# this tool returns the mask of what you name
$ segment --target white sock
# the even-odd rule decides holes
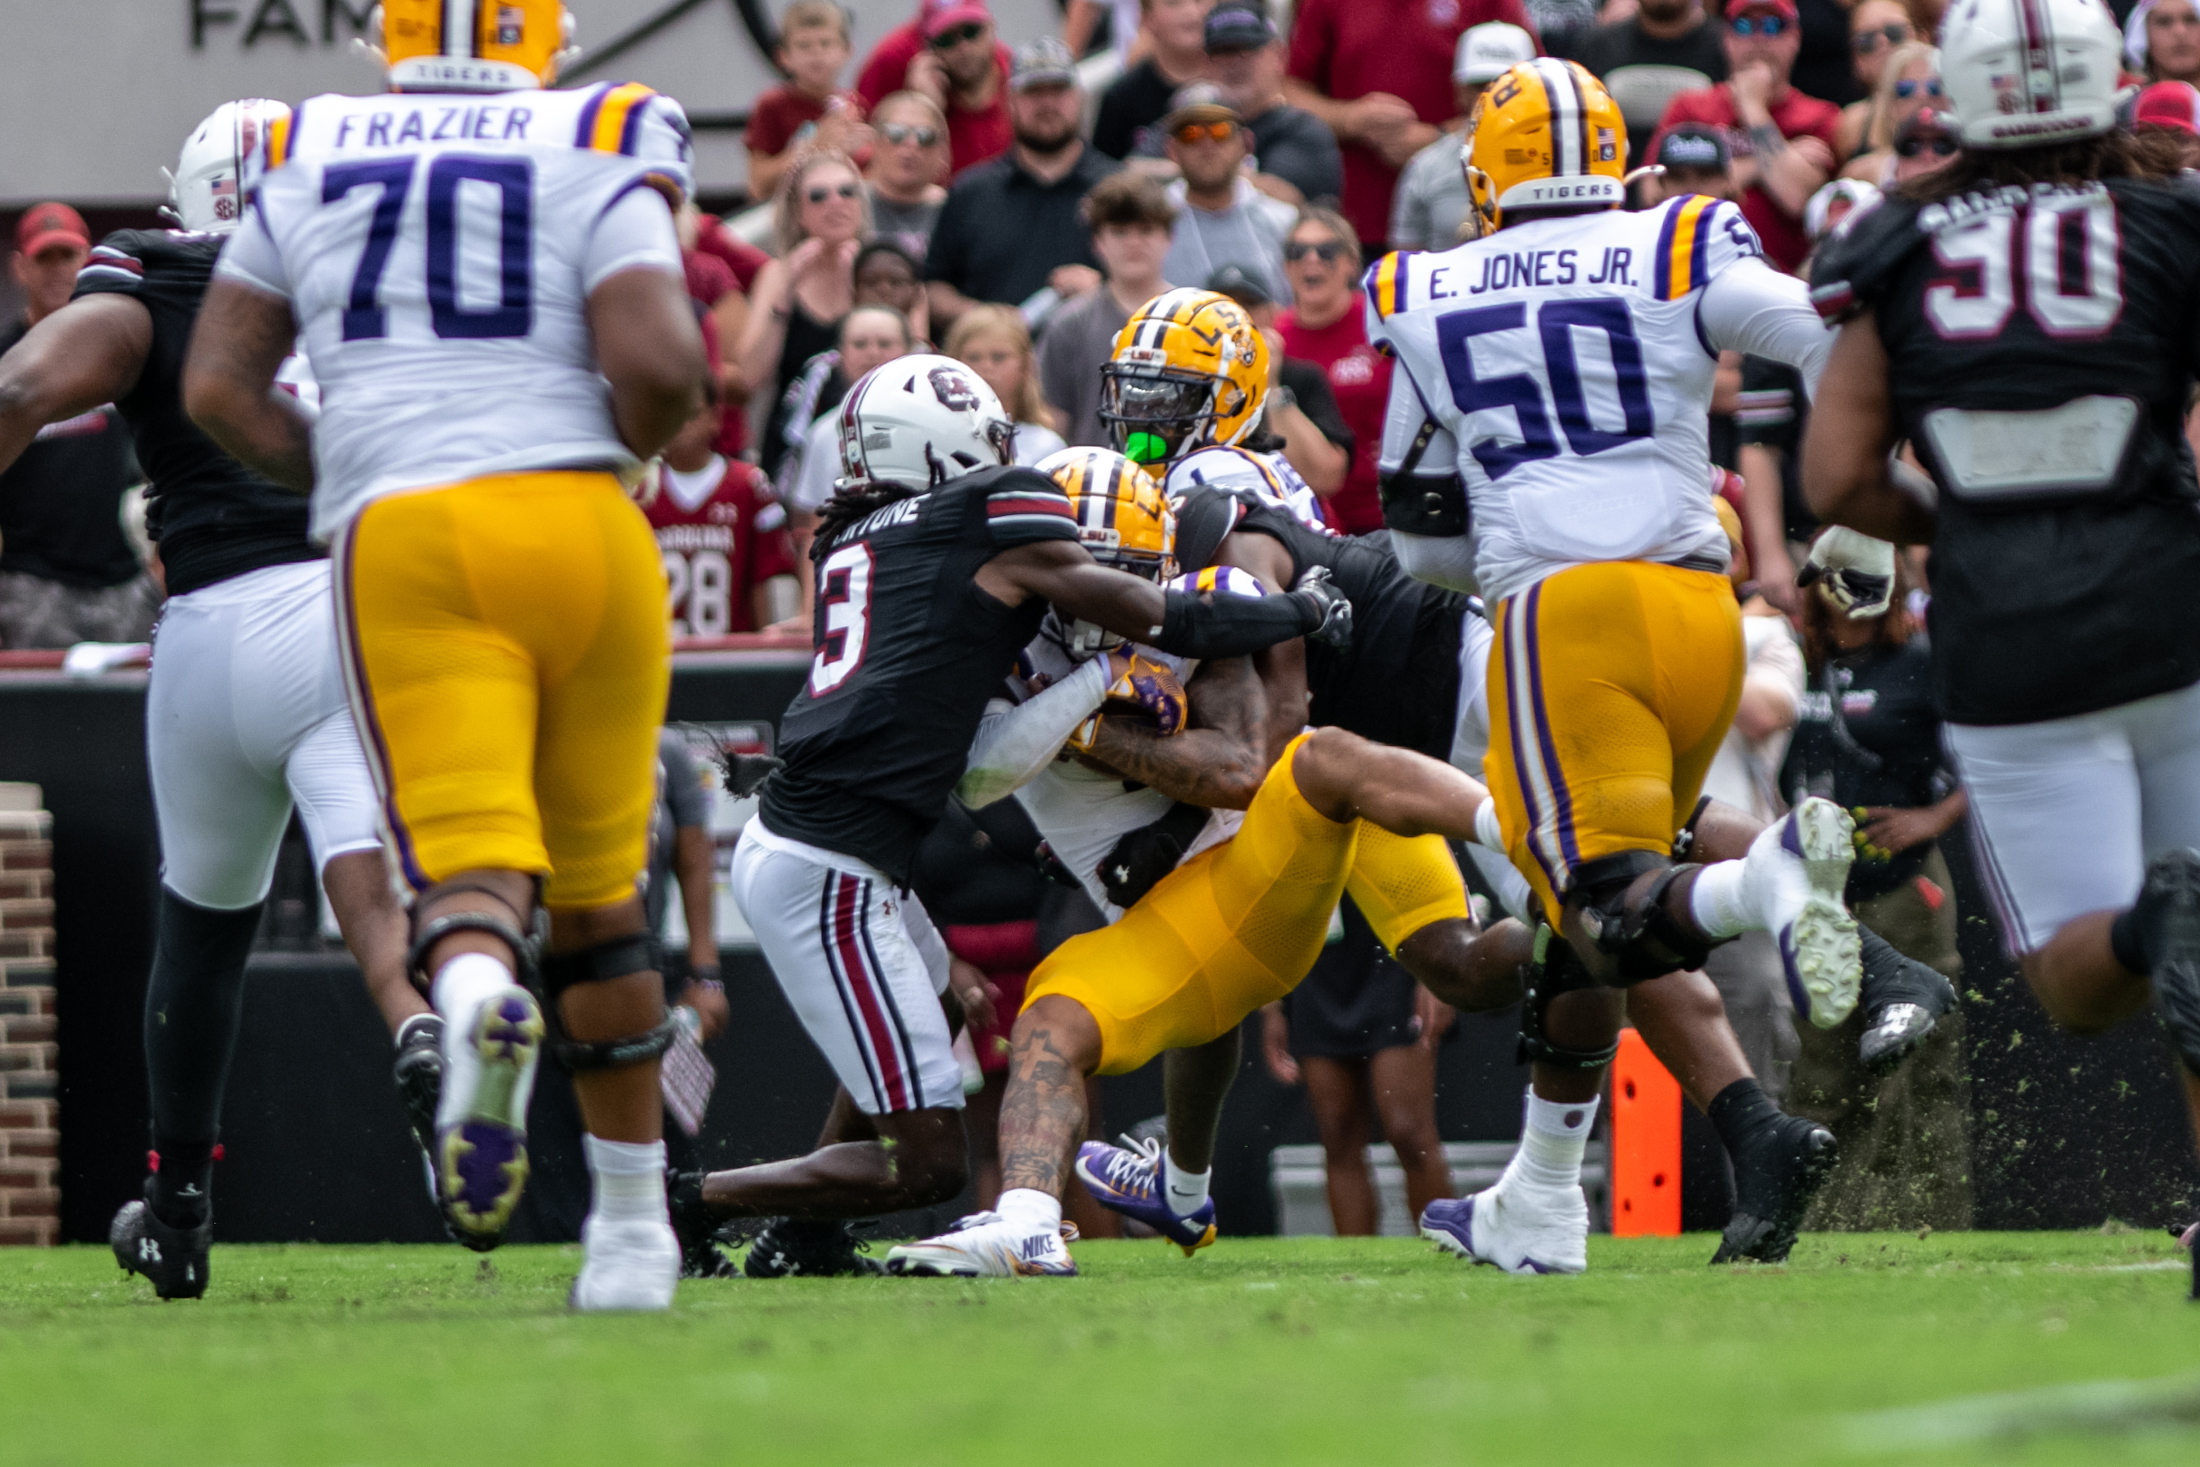
[[[1487,799],[1477,808],[1475,816],[1475,833],[1477,843],[1501,855],[1508,854],[1496,808],[1494,798]]]
[[[467,1029],[480,1004],[516,983],[511,967],[493,956],[477,952],[464,952],[446,961],[436,973],[431,988],[431,1000],[437,1012],[445,1018],[448,1032]]]
[[[583,1145],[593,1184],[591,1215],[610,1221],[669,1221],[665,1187],[666,1149],[663,1142],[633,1143],[605,1140],[584,1132]]]
[[[1594,1097],[1584,1102],[1554,1102],[1536,1096],[1530,1088],[1526,1097],[1526,1117],[1521,1146],[1507,1172],[1517,1173],[1523,1182],[1542,1188],[1571,1188],[1579,1186],[1583,1154],[1600,1101]]]
[[[1723,940],[1763,926],[1748,880],[1748,862],[1744,860],[1725,860],[1704,865],[1697,874],[1689,894],[1690,910],[1695,922],[1707,937]]]
[[[1002,1192],[994,1209],[1006,1220],[1032,1232],[1058,1232],[1062,1218],[1062,1207],[1058,1198],[1037,1189],[1017,1188]]]
[[[1196,1211],[1209,1198],[1213,1169],[1196,1173],[1180,1168],[1165,1147],[1163,1152],[1165,1197],[1170,1210],[1178,1217],[1185,1217]]]

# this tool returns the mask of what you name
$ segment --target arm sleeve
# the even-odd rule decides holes
[[[1788,450],[1795,446],[1797,419],[1795,397],[1798,383],[1793,369],[1752,355],[1744,358],[1738,411],[1736,417],[1739,443]]]
[[[1476,843],[1469,843],[1465,848],[1469,857],[1497,897],[1500,904],[1508,914],[1519,920],[1527,921],[1531,891],[1528,883],[1504,856]]]
[[[1316,630],[1319,622],[1308,598],[1292,595],[1245,596],[1217,595],[1207,599],[1177,591],[1164,592],[1165,608],[1162,630],[1146,639],[1156,649],[1179,656],[1205,660],[1250,654]]]
[[[655,188],[639,180],[629,183],[598,216],[580,260],[584,293],[591,293],[609,277],[630,268],[651,267],[666,270],[685,282],[685,271],[669,204]]]
[[[1045,769],[1073,731],[1103,705],[1108,685],[1108,659],[1097,657],[1079,666],[1070,676],[1017,706],[1000,699],[990,704],[969,753],[965,771],[955,790],[962,803],[976,809],[1007,797]]]
[[[1712,279],[1699,298],[1696,314],[1705,339],[1714,349],[1733,349],[1791,365],[1800,372],[1806,392],[1813,392],[1830,353],[1833,337],[1820,320],[1803,281],[1776,271],[1757,256],[1738,259]]]
[[[291,289],[286,267],[268,229],[261,206],[256,203],[246,213],[242,225],[225,244],[216,265],[215,275],[288,299]]]

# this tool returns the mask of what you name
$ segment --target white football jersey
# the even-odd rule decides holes
[[[1729,552],[1709,494],[1708,413],[1719,350],[1734,348],[1797,365],[1814,385],[1832,339],[1811,309],[1804,283],[1767,267],[1752,229],[1732,203],[1692,195],[1640,212],[1611,211],[1525,222],[1444,252],[1385,256],[1367,276],[1368,336],[1398,360],[1384,437],[1386,467],[1430,416],[1441,428],[1427,452],[1453,454],[1467,494],[1480,591],[1494,604],[1573,564],[1637,558],[1723,571]]]
[[[634,83],[581,89],[479,95],[423,94],[314,97],[271,133],[252,173],[253,204],[218,265],[221,274],[289,299],[321,389],[312,531],[325,540],[374,498],[394,491],[506,473],[581,467],[639,471],[614,426],[609,385],[598,371],[584,309],[590,290],[614,273],[638,265],[682,269],[667,198],[684,197],[690,183],[688,123],[678,104]]]
[[[1240,447],[1211,446],[1196,451],[1169,465],[1163,483],[1164,493],[1173,500],[1194,485],[1210,485],[1226,491],[1249,491],[1270,504],[1286,509],[1312,528],[1326,529],[1318,496],[1281,453],[1260,453]]]

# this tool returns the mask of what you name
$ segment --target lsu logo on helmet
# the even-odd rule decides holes
[[[392,90],[498,92],[553,86],[561,67],[580,53],[572,44],[573,18],[562,0],[383,0],[380,9],[381,54]]]
[[[1252,431],[1264,404],[1269,368],[1268,344],[1241,306],[1221,294],[1195,289],[1171,290],[1141,306],[1119,333],[1109,361],[1103,365],[1100,416],[1123,453],[1137,464],[1168,463],[1205,447],[1234,445]]]
[[[1575,62],[1543,57],[1515,65],[1489,85],[1470,116],[1461,160],[1477,211],[1493,225],[1501,224],[1504,210],[1622,205],[1627,145],[1624,117],[1599,79]]]

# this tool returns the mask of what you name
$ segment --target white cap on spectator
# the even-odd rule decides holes
[[[1459,36],[1452,77],[1455,83],[1482,84],[1492,81],[1517,64],[1534,59],[1537,53],[1534,40],[1524,28],[1506,22],[1486,22],[1469,28]]]

